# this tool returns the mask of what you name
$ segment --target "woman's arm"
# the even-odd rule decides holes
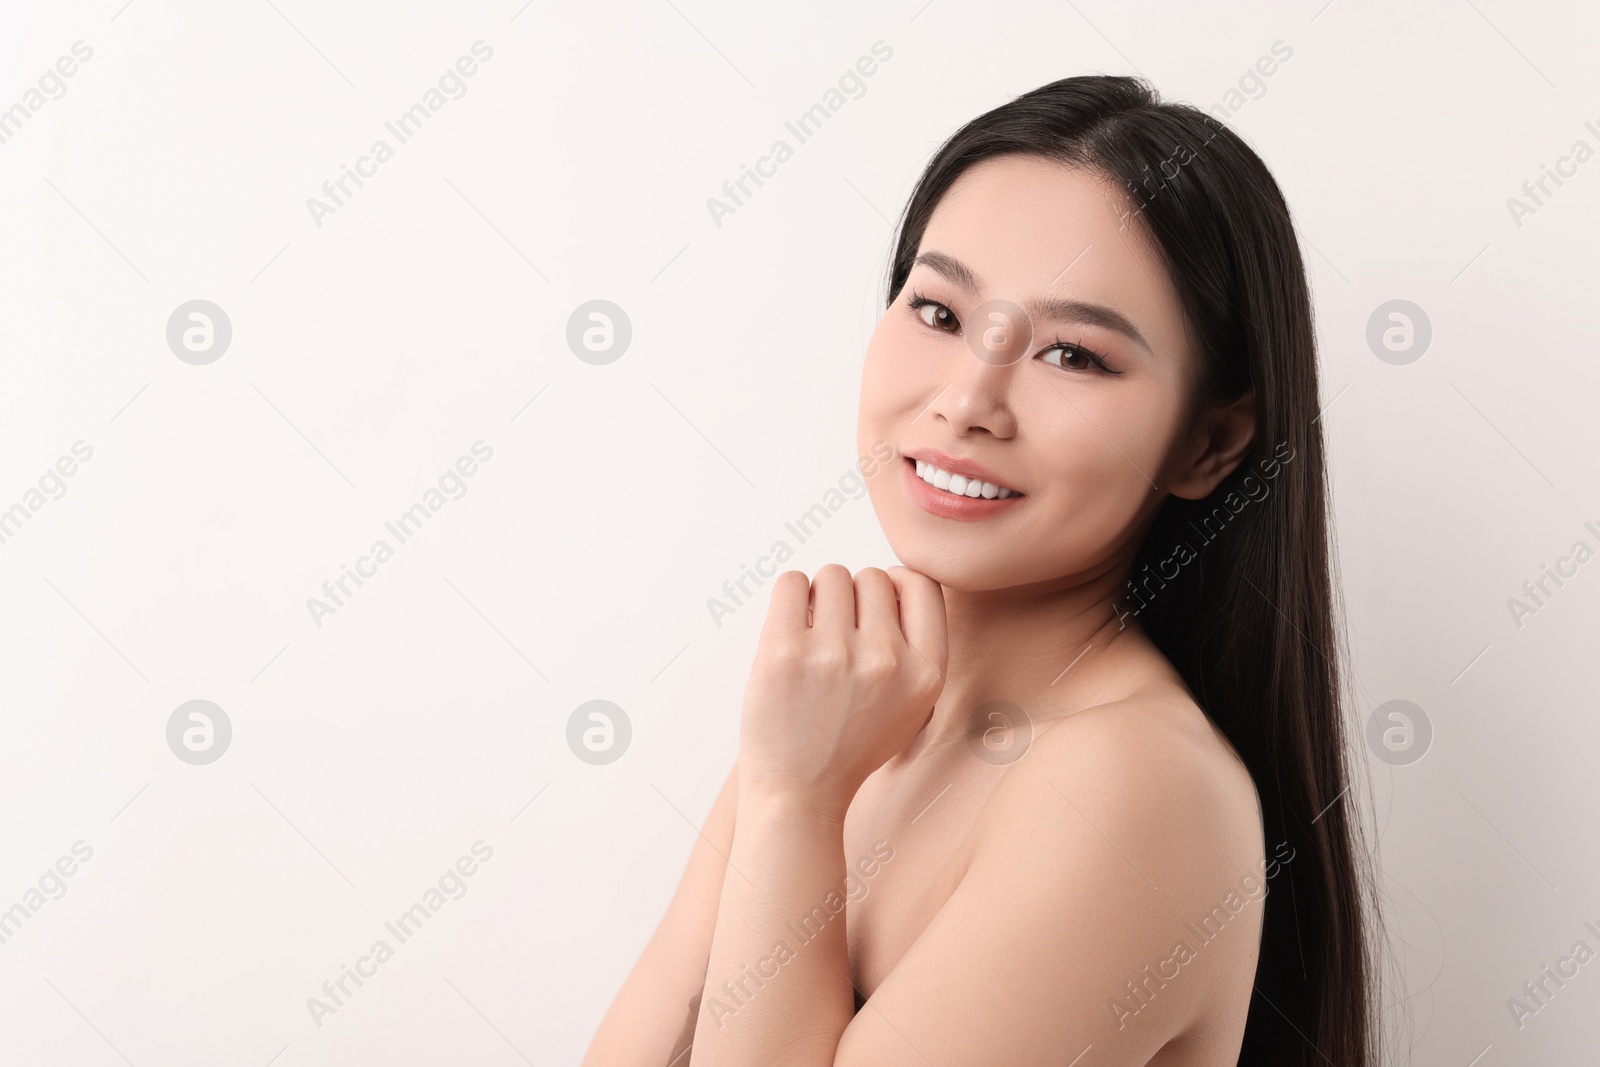
[[[787,571],[774,580],[768,612],[741,712],[740,761],[742,777],[735,835],[724,878],[695,1036],[697,1065],[831,1064],[854,1007],[846,934],[847,889],[842,827],[851,801],[866,777],[911,741],[928,720],[942,685],[947,648],[942,590],[931,579],[905,568],[864,570],[854,577],[841,565],[829,564],[810,582],[802,572]]]
[[[853,1012],[853,988],[845,934],[847,893],[842,813],[825,809],[804,794],[774,792],[746,783],[739,808],[737,830],[722,891],[696,1031],[696,1064],[833,1064],[836,1048]]]
[[[693,1027],[695,999],[703,987],[726,862],[733,841],[738,797],[738,766],[736,761],[705,820],[678,887],[658,927],[600,1023],[581,1067],[670,1067],[688,1067],[689,1057],[683,1054]]]

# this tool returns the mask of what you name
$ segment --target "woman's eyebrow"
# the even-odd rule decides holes
[[[1108,306],[1064,298],[1042,298],[1028,302],[1023,309],[1033,321],[1068,321],[1103,327],[1123,334],[1150,353],[1154,351],[1136,326],[1123,314]],[[982,289],[981,282],[972,270],[953,256],[937,251],[929,251],[918,254],[914,261],[935,271],[969,295],[977,295]]]

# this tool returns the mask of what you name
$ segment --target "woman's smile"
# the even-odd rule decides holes
[[[994,517],[1022,505],[1027,496],[979,479],[969,479],[907,456],[903,463],[903,480],[914,501],[927,513],[960,521],[977,521]]]

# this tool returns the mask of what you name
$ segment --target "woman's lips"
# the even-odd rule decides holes
[[[912,498],[922,509],[934,515],[959,521],[977,521],[993,517],[1022,503],[1027,496],[1019,495],[1002,498],[967,497],[936,488],[922,480],[916,473],[916,460],[907,456],[903,462],[903,479]]]

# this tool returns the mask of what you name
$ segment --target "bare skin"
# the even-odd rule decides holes
[[[1015,155],[976,165],[945,196],[922,238],[919,263],[874,333],[864,368],[858,442],[863,456],[885,441],[897,452],[868,482],[876,512],[903,567],[787,573],[778,577],[744,703],[739,754],[667,914],[601,1025],[584,1063],[661,1066],[687,1045],[686,1017],[696,993],[692,1062],[822,1064],[1222,1065],[1235,1063],[1252,992],[1267,855],[1254,785],[1242,764],[1117,598],[1144,532],[1166,494],[1204,498],[1239,462],[1254,433],[1254,396],[1213,408],[1196,401],[1198,364],[1170,278],[1141,232],[1124,224],[1128,202],[1097,174]],[[1024,499],[992,517],[960,522],[922,504],[899,453],[930,448],[981,464]],[[1033,308],[1006,359],[980,358],[968,343],[990,299],[1027,307],[1045,297],[1111,307],[1142,340],[1069,308]],[[854,989],[870,999],[854,1014]],[[1196,930],[1211,915],[1213,938]]]

